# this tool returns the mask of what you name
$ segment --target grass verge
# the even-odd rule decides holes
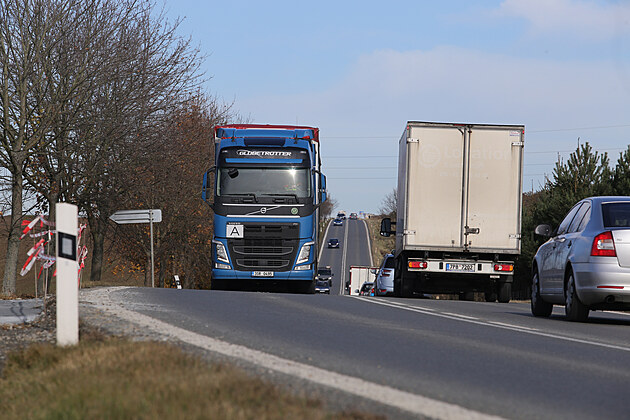
[[[369,234],[371,242],[371,248],[373,260],[375,266],[380,266],[386,253],[391,253],[395,246],[395,236],[391,236],[387,238],[380,235],[380,229],[381,217],[374,218],[366,219],[365,220],[368,226]]]
[[[289,395],[279,387],[249,376],[241,370],[224,364],[209,365],[201,359],[192,356],[172,345],[155,342],[133,342],[112,338],[91,338],[74,347],[60,348],[50,344],[38,344],[11,355],[0,379],[0,412],[3,418],[55,419],[115,419],[119,418],[152,419],[377,419],[372,415],[353,412],[345,413],[329,413],[321,401]]]

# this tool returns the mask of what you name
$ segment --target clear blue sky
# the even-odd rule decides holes
[[[597,151],[608,152],[613,163],[630,143],[630,1],[594,0],[416,1],[242,1],[220,1],[164,0],[169,19],[183,18],[179,34],[190,36],[206,57],[203,67],[209,79],[206,85],[208,92],[234,104],[236,110],[256,123],[313,125],[321,128],[323,166],[332,196],[339,202],[338,211],[378,211],[382,198],[396,186],[397,142],[408,120],[526,125],[524,190],[539,189],[546,174],[550,176],[558,156],[566,158],[579,142],[589,141]]]

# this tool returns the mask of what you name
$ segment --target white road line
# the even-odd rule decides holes
[[[456,317],[473,320],[478,320],[479,318],[468,316],[463,315],[459,314],[451,313],[447,312],[443,312],[444,314],[449,315]]]
[[[106,305],[100,302],[91,302],[101,309],[113,315],[161,334],[165,334],[189,344],[206,350],[246,361],[262,367],[345,392],[383,404],[398,408],[416,415],[439,419],[500,419],[500,417],[493,416],[448,403],[367,381],[359,378],[341,374],[279,357],[274,355],[212,338],[177,327],[136,312],[130,311],[117,304],[113,303]],[[89,301],[89,294],[83,294],[82,301]]]
[[[332,222],[332,220],[330,220],[327,226],[326,230],[324,234],[324,238],[320,247],[320,251],[318,257],[318,266],[319,266],[325,243],[326,243],[326,237],[327,239],[329,229]]]
[[[367,239],[368,249],[370,261],[370,266],[373,267],[374,265],[371,247],[371,241],[367,224],[365,221],[366,220],[361,219],[364,225]]]
[[[574,338],[550,333],[546,333],[541,331],[525,327],[481,320],[467,319],[459,315],[455,316],[446,313],[436,312],[430,312],[424,308],[418,307],[411,307],[404,305],[393,304],[385,301],[381,301],[377,299],[353,296],[354,298],[362,300],[369,303],[392,307],[400,309],[424,314],[439,317],[495,328],[504,329],[529,334],[566,341],[606,348],[628,352],[630,352],[630,347],[626,347],[604,343]]]
[[[343,246],[341,270],[341,282],[344,286],[345,284],[346,270],[346,258],[347,250],[348,226],[347,219],[344,223],[344,235]]]

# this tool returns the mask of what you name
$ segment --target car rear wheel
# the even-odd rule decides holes
[[[589,308],[581,302],[577,294],[574,275],[571,271],[566,283],[565,294],[565,310],[566,318],[570,321],[583,322],[587,320],[589,313]]]
[[[553,305],[542,300],[540,295],[539,278],[537,270],[532,277],[532,285],[531,308],[532,314],[536,317],[549,317],[551,314],[553,309]]]

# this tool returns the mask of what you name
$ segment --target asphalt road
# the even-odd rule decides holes
[[[369,246],[367,226],[363,220],[357,219],[358,220],[345,219],[342,226],[333,226],[331,222],[324,237],[322,251],[319,257],[319,266],[331,266],[334,275],[333,280],[333,286],[331,289],[331,295],[343,295],[343,286],[348,278],[350,266],[372,266],[371,254]],[[327,248],[328,240],[332,238],[338,239],[340,244],[339,248]]]
[[[153,328],[156,322],[173,330],[173,334],[192,344],[264,365],[265,369],[280,370],[295,367],[289,374],[372,399],[376,402],[405,409],[415,417],[466,418],[492,416],[519,419],[560,418],[583,419],[628,419],[628,397],[630,393],[630,313],[592,312],[588,323],[572,323],[564,320],[562,308],[557,307],[549,320],[531,317],[529,303],[512,302],[508,304],[479,302],[325,295],[132,288],[110,290],[107,306],[117,314],[129,313],[128,319],[136,319],[147,328]],[[359,221],[347,221],[343,227],[330,227],[328,235],[336,235],[342,244],[339,250],[323,250],[321,260],[334,267],[336,287],[350,264],[367,265],[356,248],[363,247],[364,225]]]

